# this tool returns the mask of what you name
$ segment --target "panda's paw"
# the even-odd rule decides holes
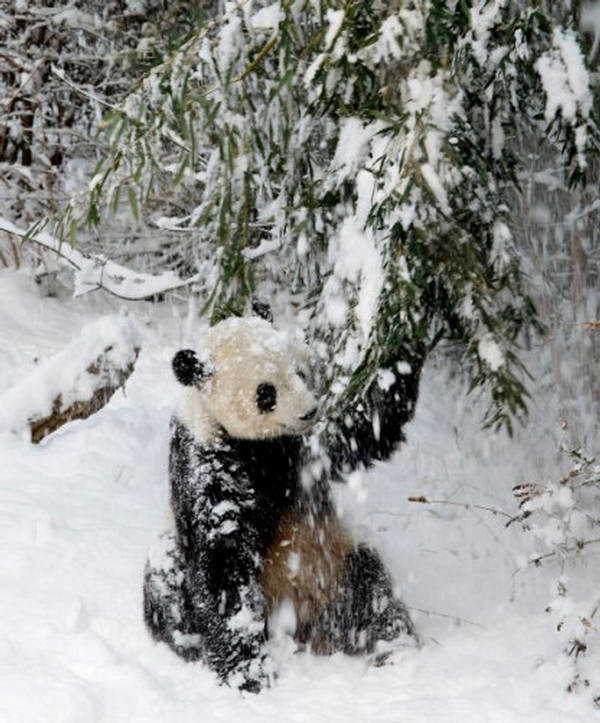
[[[261,681],[252,679],[247,679],[237,687],[242,692],[246,692],[256,694],[260,693],[263,687]]]
[[[383,639],[377,640],[373,649],[367,654],[366,659],[367,665],[375,667],[381,667],[390,665],[394,665],[396,661],[403,659],[398,657],[420,648],[420,640],[412,630],[410,633],[404,633],[393,639]]]
[[[243,670],[239,670],[229,677],[228,683],[233,687],[237,687],[241,692],[258,693],[273,686],[277,677],[273,662],[270,657],[264,655],[259,659],[252,660],[245,666]]]
[[[392,650],[388,650],[383,652],[376,652],[371,654],[367,656],[367,664],[374,667],[382,667],[386,665],[393,665],[394,663],[391,657],[393,652]]]

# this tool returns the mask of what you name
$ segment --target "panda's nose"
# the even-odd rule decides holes
[[[318,409],[318,407],[316,406],[310,410],[305,414],[300,417],[300,420],[304,421],[308,421],[314,418],[317,413]]]

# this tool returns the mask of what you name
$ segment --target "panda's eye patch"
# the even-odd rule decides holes
[[[296,375],[304,382],[306,382],[307,378],[307,374],[302,370],[296,370]]]
[[[277,391],[274,385],[270,383],[260,383],[257,388],[256,395],[257,405],[261,413],[271,412],[275,409],[277,398]]]

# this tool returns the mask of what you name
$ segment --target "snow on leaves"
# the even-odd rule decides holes
[[[587,163],[590,107],[586,66],[575,31],[550,21],[540,10],[509,0],[460,4],[446,0],[371,5],[327,0],[304,3],[255,1],[242,3],[226,2],[222,15],[203,25],[185,44],[154,68],[106,121],[110,155],[99,166],[100,181],[90,191],[92,207],[105,209],[121,190],[147,202],[141,210],[152,224],[178,236],[169,258],[175,267],[193,269],[196,286],[214,320],[243,311],[256,287],[289,290],[306,313],[308,335],[319,343],[328,410],[361,400],[370,406],[380,370],[444,338],[463,345],[472,386],[491,390],[492,406],[487,422],[498,427],[523,414],[525,394],[516,355],[517,339],[535,320],[512,249],[509,197],[515,190],[518,162],[513,146],[517,128],[526,127],[554,142],[570,173]],[[478,342],[489,337],[503,341],[503,362],[488,364]],[[547,134],[547,124],[560,110],[561,124],[558,134]],[[544,100],[551,79],[561,85]],[[348,381],[339,395],[339,379]]]
[[[549,125],[559,114],[563,121],[573,125],[575,129],[575,141],[577,149],[577,163],[584,168],[586,164],[585,150],[588,139],[587,125],[590,121],[590,114],[592,110],[592,101],[590,77],[577,37],[573,31],[566,31],[560,28],[554,28],[551,49],[540,56],[534,65],[541,79],[546,98],[545,119]]]

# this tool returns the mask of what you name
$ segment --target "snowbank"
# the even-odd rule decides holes
[[[595,715],[585,691],[569,695],[564,690],[569,671],[550,617],[543,611],[551,579],[544,568],[515,576],[524,541],[516,526],[505,529],[504,520],[484,511],[410,504],[406,497],[416,494],[509,508],[512,483],[549,476],[555,465],[552,406],[540,403],[531,427],[514,440],[478,430],[480,415],[440,369],[430,364],[424,374],[421,398],[403,450],[393,459],[338,490],[345,516],[381,549],[425,642],[421,651],[400,651],[385,668],[370,668],[363,659],[295,654],[284,636],[273,646],[280,676],[274,688],[255,697],[217,686],[215,677],[201,664],[187,664],[149,637],[142,620],[142,572],[148,547],[161,527],[165,505],[169,418],[175,389],[168,366],[184,326],[176,310],[159,305],[136,308],[145,318],[143,349],[127,386],[127,395],[117,394],[92,418],[65,426],[37,447],[10,433],[0,433],[0,720],[4,723],[226,723],[278,723],[282,720],[321,723],[589,723]],[[113,310],[90,298],[65,304],[39,297],[32,285],[17,274],[0,274],[0,381],[26,379],[35,356],[59,351],[78,328]],[[581,567],[581,576],[598,574],[596,569]]]

